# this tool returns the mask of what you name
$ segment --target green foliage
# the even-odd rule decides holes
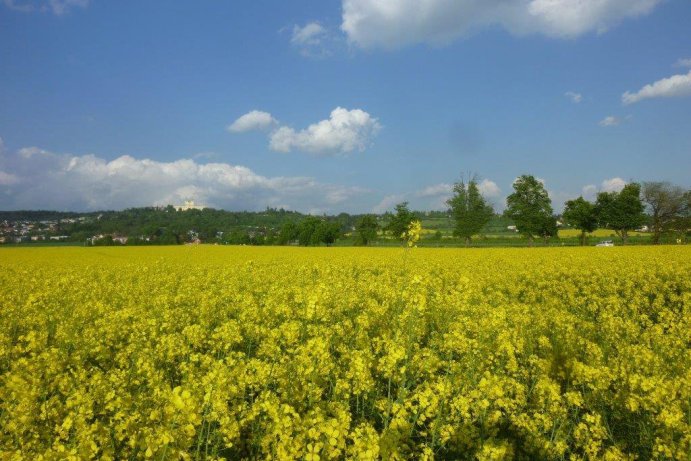
[[[619,192],[602,192],[597,195],[597,200],[595,206],[600,226],[614,230],[622,239],[625,245],[628,239],[628,232],[639,227],[645,223],[647,218],[644,213],[644,206],[640,196],[641,188],[638,183],[629,183]]]
[[[403,202],[396,205],[395,208],[396,213],[391,218],[385,229],[387,231],[395,238],[404,242],[405,238],[404,235],[407,231],[409,226],[416,218],[415,214],[408,209],[408,202]]]
[[[462,179],[454,185],[453,191],[454,195],[447,202],[451,210],[452,217],[454,221],[454,226],[453,235],[464,239],[466,244],[470,244],[472,236],[480,232],[489,221],[493,215],[493,207],[487,203],[478,188],[476,178],[472,177],[466,186]]]
[[[327,221],[323,220],[316,229],[316,234],[315,238],[317,242],[317,244],[322,243],[326,244],[328,246],[332,245],[341,235],[341,225],[337,222]]]
[[[595,206],[580,196],[578,199],[570,200],[565,203],[565,208],[563,214],[563,218],[568,224],[581,230],[581,245],[585,245],[586,233],[591,233],[597,229],[598,221]]]
[[[691,190],[687,190],[684,194],[683,199],[682,208],[677,216],[670,225],[670,229],[676,233],[682,239],[686,241],[691,231]]]
[[[507,197],[507,206],[504,215],[514,221],[519,232],[527,237],[531,241],[536,236],[548,237],[557,235],[556,224],[550,198],[543,184],[531,175],[521,175],[513,184],[514,192]]]
[[[323,243],[328,246],[334,243],[340,235],[340,225],[336,222],[330,222],[313,216],[309,216],[300,223],[297,228],[297,235],[298,243],[303,246],[315,246]]]
[[[288,222],[282,225],[276,242],[280,245],[285,245],[290,243],[298,238],[299,232],[297,224],[292,222]]]
[[[376,239],[379,226],[375,215],[363,215],[357,222],[355,227],[356,237],[355,242],[359,245],[367,245]]]
[[[680,187],[667,182],[644,182],[641,191],[642,200],[646,203],[650,214],[650,222],[653,235],[653,243],[659,243],[661,235],[665,232],[672,231],[685,211],[688,213],[688,196],[689,192]]]

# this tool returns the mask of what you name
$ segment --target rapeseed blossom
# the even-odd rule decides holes
[[[687,247],[546,249],[496,249],[478,250],[430,249],[261,248],[200,246],[193,248],[0,249],[0,459],[209,459],[573,459],[688,459],[691,447],[691,250]],[[414,242],[420,227],[410,226],[408,242]]]

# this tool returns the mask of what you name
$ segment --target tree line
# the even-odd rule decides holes
[[[404,235],[412,222],[426,218],[451,219],[453,236],[469,245],[497,215],[490,201],[481,193],[477,176],[473,175],[455,183],[445,211],[420,213],[410,210],[408,202],[398,203],[392,211],[381,215],[368,214],[362,215],[311,216],[281,209],[268,208],[260,212],[233,212],[212,209],[177,211],[171,206],[163,208],[144,208],[86,213],[32,212],[0,212],[0,221],[45,219],[58,222],[53,232],[69,235],[73,241],[90,241],[95,244],[117,244],[112,235],[129,236],[128,244],[177,244],[195,241],[210,243],[257,245],[331,245],[344,238],[357,245],[370,245],[385,234],[387,240],[404,240]],[[555,215],[550,197],[542,182],[533,175],[522,175],[514,181],[512,193],[507,197],[503,217],[515,225],[515,229],[531,246],[536,239],[548,240],[557,236],[559,222],[580,231],[580,244],[586,244],[588,234],[599,228],[611,229],[626,244],[632,231],[646,224],[650,227],[652,243],[660,243],[663,234],[685,240],[691,228],[691,191],[667,182],[628,183],[619,191],[598,193],[592,203],[582,196],[566,202],[562,215]],[[441,241],[443,235],[438,231],[432,238]],[[94,235],[102,235],[100,240],[93,240]]]
[[[630,232],[649,222],[652,235],[652,243],[658,244],[663,234],[672,233],[685,241],[691,228],[691,192],[668,182],[633,182],[625,185],[621,191],[599,192],[594,203],[581,196],[576,199],[567,201],[561,217],[565,224],[580,230],[580,244],[585,246],[587,234],[599,228],[611,229],[627,244]],[[558,217],[554,212],[548,192],[541,181],[532,175],[522,175],[513,182],[513,191],[507,198],[503,215],[515,223],[516,231],[525,237],[531,246],[536,238],[547,239],[558,236]],[[446,201],[453,224],[453,235],[470,245],[473,237],[481,231],[495,214],[493,207],[480,191],[477,176],[472,176],[467,181],[462,178],[454,184],[452,197]],[[401,239],[406,228],[416,218],[404,202],[396,205],[394,216],[383,230],[389,232],[393,237]],[[373,216],[364,216],[357,223],[358,242],[365,245],[375,237],[377,232],[376,221]]]

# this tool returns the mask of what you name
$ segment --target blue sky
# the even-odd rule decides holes
[[[384,211],[407,199],[415,209],[441,209],[453,182],[464,173],[478,173],[485,193],[500,210],[516,176],[528,173],[543,179],[558,210],[565,199],[621,188],[626,181],[666,180],[688,187],[691,162],[691,3],[685,0],[425,0],[262,1],[250,2],[150,2],[86,0],[0,0],[0,209],[30,208],[84,210],[178,203],[188,198],[218,208],[255,210],[275,206],[316,213]]]

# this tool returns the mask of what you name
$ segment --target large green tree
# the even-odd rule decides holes
[[[315,234],[312,239],[315,244],[323,243],[330,247],[341,235],[341,227],[339,223],[334,221],[330,221],[322,220],[315,230]]]
[[[658,244],[662,234],[672,229],[685,208],[685,191],[682,187],[674,185],[668,182],[644,182],[642,185],[641,194],[643,202],[647,205],[650,216],[650,222],[653,235],[653,243]]]
[[[519,232],[527,237],[532,247],[534,237],[539,236],[547,238],[556,234],[556,220],[553,215],[551,200],[543,184],[532,175],[522,175],[513,182],[514,192],[506,199],[507,207],[503,214],[514,222]]]
[[[641,186],[637,183],[629,183],[619,192],[602,192],[598,194],[595,206],[600,226],[614,230],[617,235],[621,238],[624,244],[627,243],[630,231],[639,227],[645,223],[647,218],[644,212],[644,205],[641,199]]]
[[[387,231],[391,233],[393,237],[401,241],[405,240],[405,235],[411,222],[416,219],[415,215],[408,209],[408,202],[401,202],[394,207],[396,212],[391,218],[385,229]]]
[[[360,217],[355,226],[356,238],[356,244],[363,245],[367,245],[376,239],[379,226],[377,222],[376,216],[368,214]]]
[[[297,224],[291,222],[287,222],[282,225],[277,239],[277,243],[281,245],[285,245],[289,244],[298,238],[299,230]]]
[[[303,246],[316,246],[323,243],[329,246],[335,242],[340,237],[340,225],[334,221],[329,221],[313,216],[308,216],[300,222],[297,228],[297,235],[298,243]]]
[[[480,191],[475,177],[471,177],[467,184],[462,180],[454,184],[453,191],[453,196],[446,202],[450,208],[451,214],[454,221],[454,226],[453,235],[464,239],[466,246],[470,245],[472,236],[480,232],[489,221],[494,213],[492,206],[485,200]]]
[[[591,233],[597,229],[598,221],[595,206],[591,203],[580,196],[578,199],[566,201],[563,213],[563,218],[568,224],[581,230],[580,241],[582,246],[586,244],[586,234]]]

